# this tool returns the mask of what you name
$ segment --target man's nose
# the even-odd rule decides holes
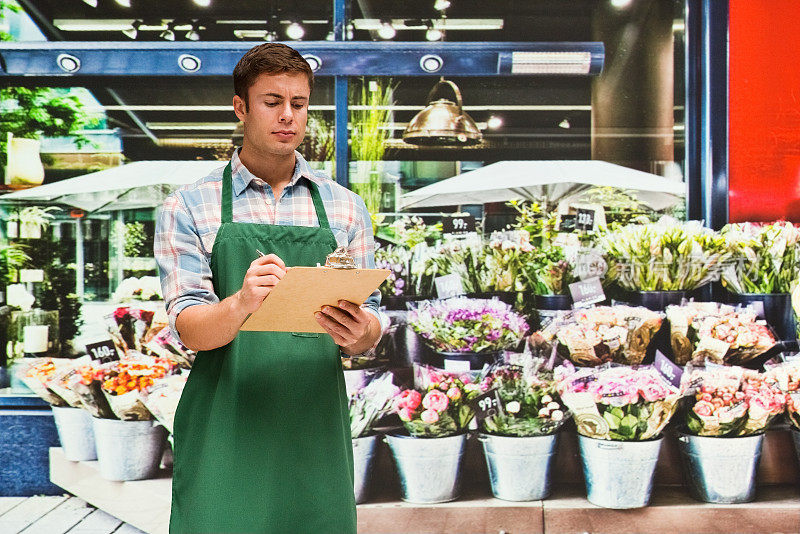
[[[292,123],[293,117],[291,103],[287,103],[282,106],[281,113],[279,119],[282,122]]]

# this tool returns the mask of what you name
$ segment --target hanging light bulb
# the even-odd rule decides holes
[[[426,40],[431,41],[437,41],[443,39],[443,34],[441,30],[434,27],[432,21],[428,20],[426,24],[428,28],[425,35],[426,36]]]
[[[488,118],[487,123],[487,127],[490,129],[496,129],[500,128],[503,124],[503,122],[502,118],[498,116],[493,115]]]
[[[396,36],[396,30],[389,21],[382,21],[381,25],[377,31],[378,35],[383,39],[387,40],[392,39]]]
[[[297,40],[302,39],[305,33],[304,28],[297,22],[291,22],[286,29],[286,34],[290,39]]]

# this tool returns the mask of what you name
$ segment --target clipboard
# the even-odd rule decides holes
[[[266,331],[320,333],[326,333],[314,317],[314,313],[326,305],[337,306],[337,302],[344,299],[360,306],[389,275],[390,271],[386,269],[337,269],[325,267],[291,267],[262,303],[260,307],[246,319],[239,331]]]

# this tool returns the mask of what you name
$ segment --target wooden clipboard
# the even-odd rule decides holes
[[[326,333],[313,316],[325,305],[337,306],[338,300],[345,300],[361,305],[388,276],[391,272],[386,269],[336,269],[324,267],[292,267],[264,300],[259,309],[250,315],[239,330],[244,331],[269,331],[292,332]]]

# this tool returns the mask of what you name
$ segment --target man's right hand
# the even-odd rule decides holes
[[[248,314],[255,312],[260,306],[263,301],[286,274],[286,267],[282,259],[272,253],[258,258],[251,263],[245,275],[241,290],[236,293],[237,301],[242,311]]]

